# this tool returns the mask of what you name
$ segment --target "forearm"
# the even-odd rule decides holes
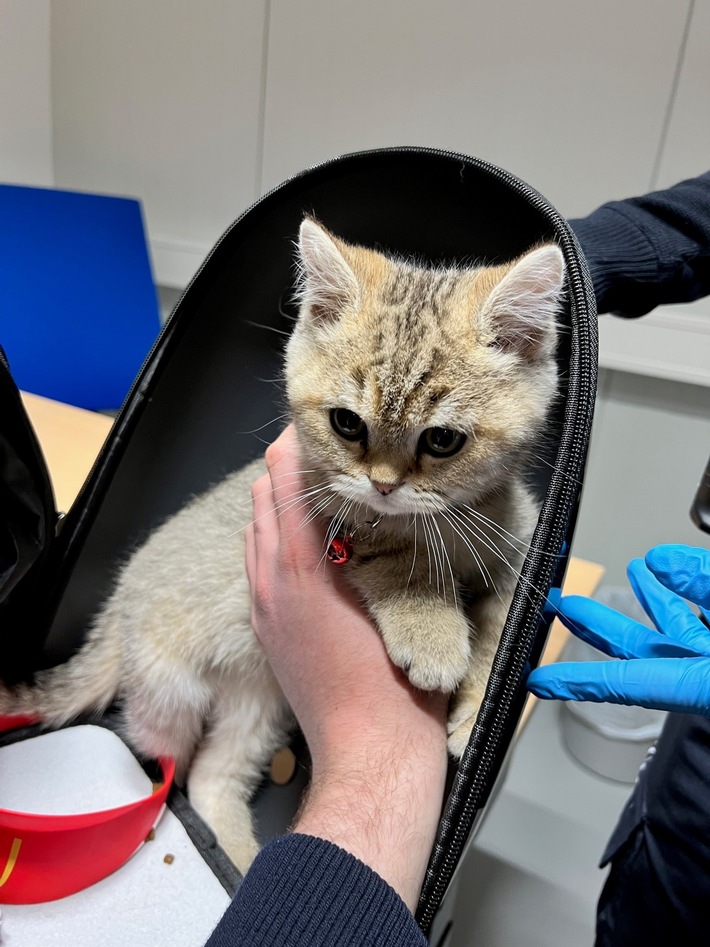
[[[589,265],[599,311],[628,316],[642,315],[663,304],[688,302],[710,294],[710,172],[667,189],[627,200],[611,202],[602,206],[587,217],[570,221]]]
[[[330,770],[316,771],[303,808],[296,822],[295,831],[327,839],[361,860],[387,882],[413,911],[417,903],[437,827],[443,795],[446,770],[446,747],[442,729],[424,724],[417,734],[417,745],[405,733],[400,747],[393,747],[391,737],[382,742],[383,752],[373,741],[360,752],[355,745],[343,747],[343,760]]]
[[[257,944],[261,947],[371,947],[427,947],[413,915],[436,832],[443,796],[447,766],[446,733],[441,721],[446,695],[417,693],[403,705],[393,703],[394,696],[383,679],[381,687],[369,691],[369,697],[352,709],[347,691],[333,701],[312,732],[314,775],[292,833],[269,844],[257,857],[236,896],[210,939],[208,947]],[[388,667],[387,671],[404,685],[401,673]]]

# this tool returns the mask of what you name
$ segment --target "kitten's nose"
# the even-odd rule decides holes
[[[381,495],[385,496],[393,492],[396,488],[397,484],[386,483],[372,480],[372,484],[375,488]]]

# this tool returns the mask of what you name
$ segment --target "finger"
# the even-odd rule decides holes
[[[606,654],[623,659],[661,657],[691,657],[696,653],[676,644],[665,636],[598,602],[581,596],[564,596],[559,602],[559,617],[574,635]]]
[[[292,425],[285,429],[267,452],[267,462],[283,552],[292,558],[292,565],[299,570],[312,572],[321,561],[324,551],[324,538],[322,526],[312,514],[314,508],[332,492],[326,484],[310,483],[304,479],[302,471],[302,459],[295,429]]]
[[[249,524],[245,530],[245,556],[247,577],[249,584],[252,589],[255,587],[256,580],[257,558],[254,531],[253,525]]]
[[[697,654],[710,654],[710,633],[705,629],[695,613],[683,598],[660,582],[648,568],[644,560],[636,559],[631,562],[627,569],[628,578],[636,596],[647,614],[662,633]]]
[[[269,446],[265,453],[265,459],[269,470],[280,463],[284,458],[297,451],[295,426],[290,423]]]
[[[290,425],[268,449],[266,455],[267,466],[274,498],[274,504],[279,515],[284,515],[289,511],[294,509],[301,510],[305,516],[312,493],[304,479],[299,446],[294,427]]]
[[[251,491],[252,499],[252,523],[256,536],[257,547],[264,535],[277,535],[277,521],[275,505],[271,480],[268,474],[264,474],[253,483]]]
[[[559,663],[535,669],[529,676],[527,686],[532,693],[540,698],[615,703],[678,712],[700,713],[710,717],[710,658],[676,658],[664,660],[651,659],[634,661]]]
[[[675,544],[668,544],[655,547],[646,555],[646,564],[662,584],[705,610],[706,615],[710,618],[710,551],[704,548]]]

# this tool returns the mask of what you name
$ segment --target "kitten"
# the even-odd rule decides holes
[[[428,269],[346,243],[307,217],[300,228],[301,297],[299,318],[287,345],[285,364],[287,395],[311,489],[317,489],[314,511],[327,523],[327,543],[337,537],[352,537],[353,555],[345,570],[379,627],[391,657],[419,688],[455,691],[449,725],[451,754],[461,755],[473,725],[537,510],[520,474],[556,391],[555,321],[564,282],[563,256],[555,245],[542,245],[508,266]],[[164,522],[131,557],[78,653],[65,664],[37,674],[34,684],[0,690],[0,712],[35,712],[55,726],[87,711],[103,711],[118,696],[126,739],[145,757],[174,756],[191,800],[240,870],[247,869],[257,850],[249,804],[264,768],[293,725],[290,710],[251,629],[249,593],[241,534],[251,515],[250,486],[265,468],[259,460],[232,475]],[[463,587],[474,595],[467,613],[459,591]]]

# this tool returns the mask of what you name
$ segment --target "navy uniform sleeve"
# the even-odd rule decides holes
[[[209,940],[207,947],[263,947],[335,947],[426,947],[427,943],[413,916],[396,892],[378,875],[357,859],[333,844],[310,836],[295,834],[279,838],[267,845],[256,858],[231,904]]]
[[[663,304],[690,302],[710,293],[710,172],[682,182],[669,189],[626,200],[607,203],[585,218],[569,221],[581,246],[590,269],[599,312],[609,312],[628,317],[640,316]]]

